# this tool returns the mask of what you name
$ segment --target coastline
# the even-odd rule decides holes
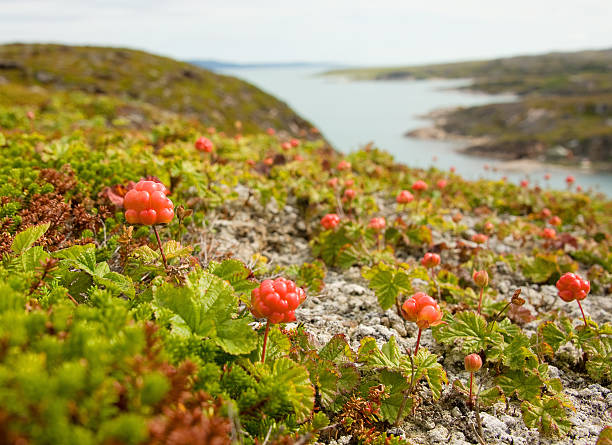
[[[527,157],[518,157],[508,145],[491,136],[470,136],[445,130],[445,126],[448,121],[447,117],[463,107],[448,107],[436,109],[417,117],[432,121],[432,125],[418,128],[404,132],[405,137],[423,140],[451,141],[461,143],[461,146],[454,150],[459,153],[470,156],[490,159],[496,162],[496,169],[501,171],[514,172],[523,171],[527,173],[534,171],[550,169],[562,170],[567,169],[578,169],[585,173],[612,173],[612,166],[608,163],[594,163],[587,159],[563,162],[558,162],[548,159],[543,159],[543,156]],[[533,144],[536,150],[541,150],[542,146]]]

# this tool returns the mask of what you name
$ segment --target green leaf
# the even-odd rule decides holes
[[[495,324],[489,326],[483,317],[471,311],[465,311],[457,314],[454,318],[448,317],[450,319],[446,325],[442,325],[433,329],[433,335],[436,341],[445,344],[452,344],[456,341],[461,342],[461,351],[466,354],[477,353],[485,349],[489,346],[502,344],[504,339],[502,335],[495,328]]]
[[[612,445],[612,426],[605,426],[600,433],[598,439],[596,443],[596,445]]]
[[[499,386],[493,386],[493,387],[482,390],[479,395],[478,398],[480,405],[484,407],[490,407],[498,402],[504,402],[505,398]]]
[[[155,296],[157,303],[162,307],[169,309],[183,320],[193,333],[202,336],[209,336],[214,334],[214,323],[211,317],[207,317],[208,308],[199,302],[195,297],[193,290],[187,287],[175,287],[169,284],[165,284],[155,292]]]
[[[245,264],[238,260],[234,259],[227,259],[220,263],[213,261],[209,262],[208,271],[222,279],[229,282],[236,292],[247,294],[258,286],[258,284],[255,280],[250,278],[252,274],[251,270],[247,268]]]
[[[314,407],[314,389],[310,381],[308,372],[305,367],[299,365],[287,358],[279,358],[274,364],[271,378],[278,382],[279,384],[286,385],[288,389],[287,393],[295,412],[296,421],[299,423],[306,421],[311,415]]]
[[[249,325],[249,319],[245,318],[239,319],[231,319],[223,321],[216,326],[216,331],[217,335],[214,340],[225,352],[235,355],[247,354],[254,350],[257,346],[257,335]]]
[[[380,263],[372,268],[364,267],[362,273],[363,277],[369,281],[368,285],[375,293],[382,309],[386,310],[395,305],[398,297],[401,291],[407,291],[411,289],[410,277],[402,270],[395,269],[383,263]]]
[[[497,378],[497,382],[504,392],[507,397],[511,397],[515,394],[521,400],[535,400],[540,395],[543,382],[539,376],[530,372],[526,372],[521,370],[508,370]]]
[[[178,242],[174,240],[168,240],[162,246],[167,260],[170,260],[176,258],[190,255],[193,249],[193,246],[183,246]]]
[[[589,357],[586,363],[586,368],[590,377],[599,382],[606,381],[612,381],[612,337],[601,337],[600,339],[596,338],[591,342],[588,343],[588,347],[585,348],[589,355]]]
[[[414,360],[415,368],[416,366],[415,377],[416,381],[420,380],[424,375],[432,392],[433,399],[436,400],[440,398],[442,392],[442,388],[448,381],[445,371],[441,364],[437,362],[438,356],[431,353],[425,348],[420,348]]]
[[[385,387],[385,392],[387,397],[382,400],[380,410],[384,420],[391,423],[395,422],[402,404],[405,397],[405,391],[409,389],[409,383],[406,378],[401,372],[384,370],[380,374],[380,381]],[[408,395],[402,413],[402,418],[411,413],[412,408],[413,398]]]
[[[568,333],[563,331],[553,322],[548,321],[541,323],[538,327],[538,336],[540,336],[546,344],[548,344],[552,349],[553,353],[557,351],[560,346],[564,344],[571,339],[571,332],[568,336]]]
[[[373,367],[381,367],[396,368],[400,366],[401,353],[398,347],[394,336],[392,336],[387,344],[383,346],[382,351],[378,349],[375,338],[370,337],[366,337],[362,339],[358,354],[358,362],[366,364]]]
[[[503,349],[502,360],[503,364],[512,369],[522,369],[526,366],[526,362],[529,361],[533,364],[537,364],[538,360],[537,357],[530,348],[530,341],[528,337],[522,333],[516,335],[508,345]]]
[[[355,354],[348,343],[344,334],[335,334],[330,340],[319,352],[319,356],[321,359],[328,360],[335,363],[340,363],[354,361],[355,359]]]
[[[338,382],[340,378],[339,374],[333,368],[322,368],[317,376],[317,385],[321,400],[322,406],[328,409],[333,405],[338,395]]]
[[[554,397],[544,396],[541,398],[537,397],[532,402],[524,401],[521,405],[521,411],[525,425],[529,428],[537,428],[544,436],[563,436],[567,434],[571,428],[571,423],[568,419],[566,410],[562,402]]]
[[[14,238],[11,246],[11,250],[18,255],[22,253],[32,247],[46,232],[50,228],[50,223],[43,224],[31,227],[17,234]]]
[[[94,282],[118,293],[122,293],[131,298],[135,298],[135,291],[133,283],[131,278],[115,272],[107,272],[103,277],[94,276]],[[99,263],[102,264],[107,264],[105,263]]]
[[[19,263],[20,271],[24,272],[33,271],[40,267],[42,261],[49,257],[49,254],[40,246],[35,246],[23,252],[15,261]]]

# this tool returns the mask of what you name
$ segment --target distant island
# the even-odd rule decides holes
[[[330,68],[338,69],[340,66],[327,62],[304,62],[300,61],[290,62],[274,62],[252,63],[240,63],[217,60],[189,60],[188,63],[213,71],[219,71],[233,69],[245,69],[286,68],[307,68],[332,69]]]
[[[463,88],[490,94],[515,93],[519,100],[511,103],[495,103],[487,105],[435,111],[428,116],[434,123],[433,127],[411,131],[406,135],[425,138],[467,138],[468,146],[463,150],[468,154],[489,156],[505,160],[532,159],[569,165],[582,164],[599,170],[612,171],[612,49],[572,52],[560,52],[531,56],[521,56],[481,61],[474,61],[418,66],[344,69],[328,71],[324,74],[346,76],[352,79],[389,81],[394,80],[440,78],[454,79],[471,78],[473,83]]]

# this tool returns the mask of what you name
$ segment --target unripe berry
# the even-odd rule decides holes
[[[259,287],[253,290],[251,294],[251,311],[254,317],[259,318],[265,318],[271,323],[291,322],[296,320],[294,312],[297,307],[305,300],[306,295],[303,289],[296,286],[294,282],[284,278],[280,277],[273,280],[264,280]]]
[[[485,288],[488,284],[489,278],[488,274],[486,270],[481,270],[479,271],[475,271],[473,274],[473,279],[477,286],[481,288]]]
[[[341,171],[344,170],[350,170],[351,168],[351,163],[345,160],[343,160],[339,162],[337,166],[337,169]]]
[[[131,224],[136,224],[151,225],[163,223],[168,223],[173,219],[174,213],[174,207],[172,201],[166,197],[168,191],[163,184],[152,181],[141,180],[130,190],[126,194],[124,198],[123,204],[126,210],[125,215],[127,222]]]
[[[436,301],[430,296],[422,292],[418,292],[404,302],[401,308],[402,315],[407,321],[416,322],[420,329],[425,329],[442,323],[442,313]]]
[[[290,149],[291,148],[291,144],[289,142],[285,142],[281,144],[281,148],[286,151]]]
[[[412,186],[412,190],[415,191],[422,191],[427,190],[428,186],[424,181],[420,180],[417,180]]]
[[[346,200],[350,200],[354,199],[356,195],[356,191],[353,189],[346,189],[344,192],[344,197]]]
[[[488,238],[485,234],[483,234],[477,233],[472,236],[472,241],[478,244],[483,244],[487,242]]]
[[[548,223],[554,226],[558,226],[560,225],[562,221],[561,220],[557,215],[553,216],[549,219]]]
[[[412,193],[407,190],[403,190],[397,195],[396,200],[398,204],[407,204],[413,201],[414,197]]]
[[[568,175],[565,180],[568,185],[574,184],[575,180],[574,176],[570,175]]]
[[[590,285],[589,281],[584,279],[577,274],[569,272],[567,272],[557,281],[556,285],[559,295],[564,301],[569,302],[573,300],[581,300],[585,299],[590,290]]]
[[[459,223],[462,219],[462,214],[458,212],[452,216],[453,223]]]
[[[529,185],[529,181],[525,180],[523,180],[520,182],[520,186],[523,188],[527,188]]]
[[[373,229],[377,231],[383,230],[386,226],[386,222],[384,218],[382,217],[375,217],[370,220],[368,227]]]
[[[551,239],[551,240],[556,238],[556,233],[555,229],[551,228],[546,228],[544,229],[543,229],[540,235],[543,238],[547,239]]]
[[[332,177],[334,178],[330,178],[327,182],[327,185],[333,188],[334,188],[338,185],[338,181],[339,181],[337,177]]]
[[[444,179],[439,179],[436,184],[437,188],[441,190],[445,188],[447,185],[447,181]]]
[[[293,139],[290,140],[290,145],[291,147],[295,147],[299,146],[300,142],[298,139],[293,138]]]
[[[468,355],[464,358],[464,364],[466,371],[471,372],[469,373],[476,372],[482,367],[482,361],[481,356],[475,353],[473,353]]]
[[[549,218],[551,215],[551,211],[547,208],[543,208],[541,212],[542,217],[545,218]]]
[[[203,136],[201,136],[196,140],[195,147],[198,151],[201,151],[209,153],[213,151],[213,144],[211,140]]]
[[[439,265],[441,260],[439,255],[435,253],[427,252],[424,256],[421,261],[421,263],[425,268],[430,269],[435,267]]]
[[[334,228],[338,225],[340,221],[340,217],[336,214],[326,214],[321,220],[321,224],[325,229],[329,230]]]
[[[276,134],[276,133],[275,129],[270,127],[266,131],[268,135],[272,136]]]
[[[351,188],[354,184],[355,183],[354,179],[346,179],[344,182],[344,187],[347,188]]]
[[[494,227],[493,223],[489,221],[485,223],[484,228],[485,232],[489,233],[493,232],[494,228]]]

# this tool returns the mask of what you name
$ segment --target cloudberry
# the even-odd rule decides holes
[[[141,180],[130,190],[125,195],[123,204],[126,210],[125,217],[128,223],[135,224],[151,225],[163,223],[168,223],[174,218],[174,206],[172,202],[166,195],[168,191],[164,185],[153,181]]]

